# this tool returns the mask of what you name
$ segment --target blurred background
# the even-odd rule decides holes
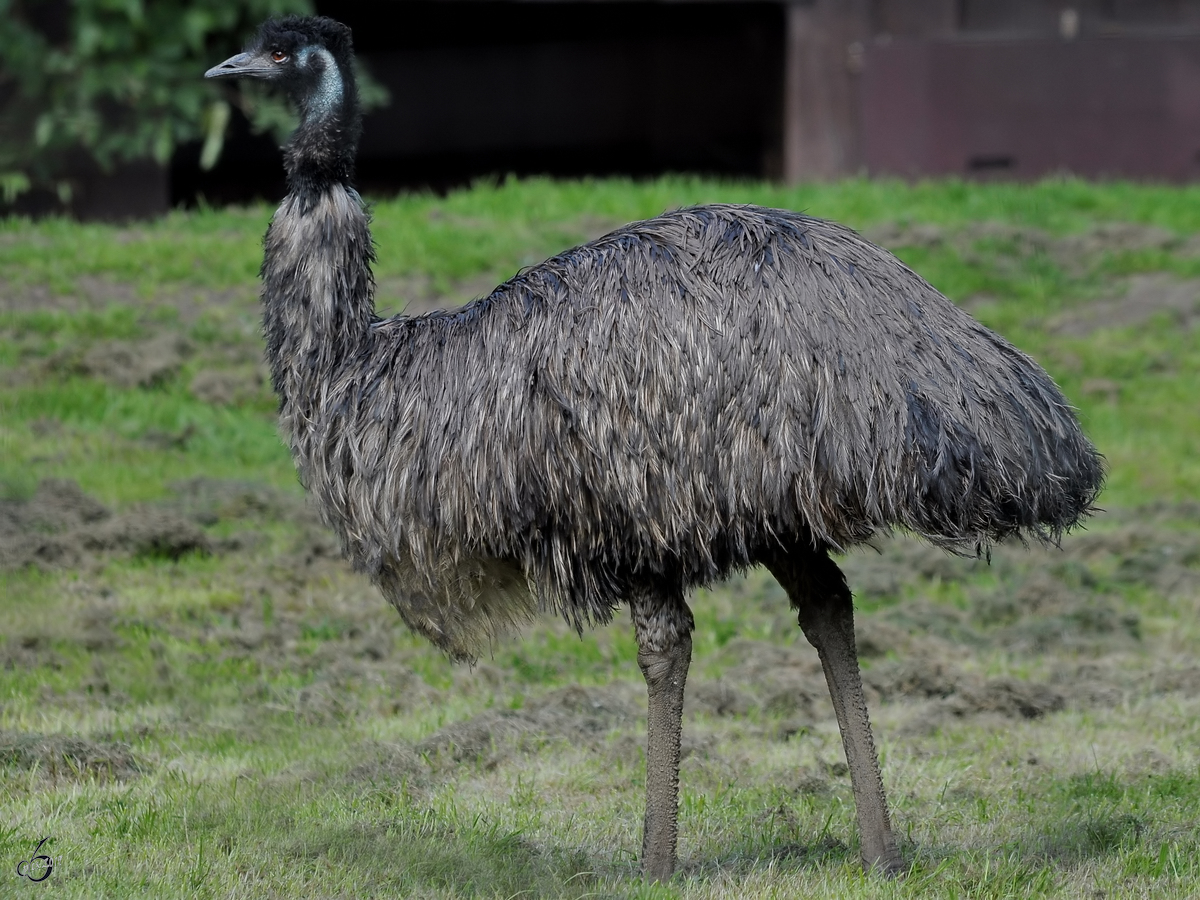
[[[1064,171],[1084,176],[1186,181],[1200,173],[1200,0],[680,0],[155,0],[0,0],[0,201],[22,213],[70,211],[86,219],[152,215],[173,206],[277,199],[284,192],[278,147],[290,124],[279,102],[245,87],[204,83],[200,73],[238,48],[267,14],[316,11],[352,25],[366,81],[367,117],[360,157],[361,187],[376,195],[419,186],[441,190],[492,174],[633,175],[685,172],[799,182],[861,174],[1028,179]]]

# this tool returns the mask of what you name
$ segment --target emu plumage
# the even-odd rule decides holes
[[[378,579],[411,625],[456,656],[474,656],[489,635],[540,608],[560,611],[577,625],[606,621],[630,592],[667,582],[687,589],[756,563],[784,537],[805,532],[815,544],[844,548],[898,524],[943,545],[971,550],[1014,533],[1053,534],[1076,521],[1091,500],[1097,461],[1055,385],[1026,357],[962,312],[892,257],[840,226],[785,211],[707,205],[632,225],[532,268],[460,310],[374,322],[365,282],[355,309],[340,294],[336,314],[358,331],[296,326],[290,297],[268,298],[268,334],[299,332],[313,342],[299,370],[275,372],[300,473],[361,568]],[[300,218],[310,229],[359,236],[341,255],[361,245],[366,223],[356,198],[347,193]],[[268,238],[267,286],[294,225],[285,205]]]
[[[1054,539],[1088,512],[1102,481],[1102,464],[1055,384],[1032,360],[962,312],[898,260],[843,226],[787,211],[724,204],[685,209],[633,224],[530,268],[461,310],[381,320],[374,314],[370,222],[350,179],[359,123],[348,30],[328,19],[287,19],[266,23],[252,49],[209,71],[209,75],[251,75],[279,81],[300,105],[303,119],[285,154],[291,191],[270,223],[263,266],[264,330],[282,427],[303,482],[355,565],[370,576],[410,626],[456,658],[472,659],[499,633],[545,609],[559,612],[577,627],[609,621],[618,604],[630,605],[650,695],[645,871],[666,878],[674,867],[680,717],[693,628],[685,593],[750,565],[766,563],[787,590],[805,633],[821,654],[852,773],[866,864],[900,870],[855,659],[850,591],[828,554],[900,526],[949,549],[974,553],[1009,535]]]

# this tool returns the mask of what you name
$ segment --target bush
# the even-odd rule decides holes
[[[72,174],[89,165],[109,172],[118,164],[143,160],[166,164],[179,143],[205,138],[202,165],[211,166],[219,154],[232,103],[241,107],[257,130],[280,125],[282,104],[203,80],[203,71],[238,50],[260,21],[273,14],[312,12],[310,0],[0,0],[0,206],[9,204],[31,188],[51,189],[65,205],[73,193]]]

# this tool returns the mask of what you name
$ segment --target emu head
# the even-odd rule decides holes
[[[284,90],[300,109],[303,120],[323,119],[339,113],[353,115],[357,114],[357,99],[353,74],[353,51],[350,28],[329,18],[289,16],[265,21],[249,48],[206,71],[205,78],[248,77],[271,82]]]

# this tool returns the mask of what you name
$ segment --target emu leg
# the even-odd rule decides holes
[[[630,604],[638,647],[638,661],[648,687],[648,727],[646,757],[646,802],[642,850],[643,875],[650,881],[665,881],[672,875],[676,862],[679,769],[684,689],[692,651],[691,633],[695,623],[683,598],[643,595],[633,599]]]
[[[854,793],[864,869],[877,868],[888,876],[900,874],[905,868],[893,833],[880,770],[872,735],[856,652],[851,594],[840,568],[822,551],[800,550],[788,557],[772,561],[768,566],[789,595],[806,638],[818,651],[838,722]]]

